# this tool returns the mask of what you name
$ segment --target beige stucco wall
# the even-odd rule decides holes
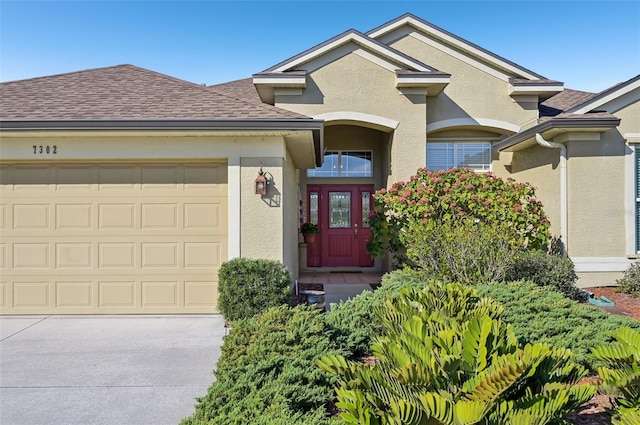
[[[509,83],[505,80],[500,79],[445,52],[420,40],[413,35],[409,34],[394,41],[389,45],[441,71],[452,75],[451,80],[442,93],[434,97],[429,97],[427,102],[428,114],[427,119],[429,123],[459,118],[466,118],[470,117],[503,121],[525,127],[534,124],[537,117],[537,103],[529,101],[519,103],[508,95]]]
[[[284,176],[284,158],[241,157],[241,164],[241,245],[241,256],[249,258],[261,258],[279,261],[283,261],[284,244],[283,235],[284,212],[283,203],[285,189]],[[267,195],[262,196],[254,194],[255,180],[262,165],[269,183]]]
[[[298,249],[299,231],[298,233],[300,207],[299,198],[300,197],[298,172],[288,151],[287,156],[284,162],[284,174],[283,189],[284,193],[282,198],[283,206],[283,257],[282,261],[287,267],[294,278],[298,276]]]
[[[392,152],[392,181],[406,179],[425,163],[425,151],[426,95],[404,95],[396,88],[395,73],[354,53],[350,53],[310,72],[307,77],[307,85],[300,96],[276,96],[276,106],[311,116],[332,112],[348,111],[374,115],[402,123],[394,130]],[[354,44],[353,49],[359,49]]]
[[[512,177],[520,182],[528,182],[536,188],[536,195],[543,204],[543,208],[551,223],[551,233],[555,236],[560,236],[560,183],[559,150],[544,148],[536,145],[527,149],[513,153],[505,152],[500,153],[498,157],[492,164],[494,174],[502,178]]]
[[[568,252],[571,257],[625,257],[624,181],[625,177],[624,156],[625,146],[617,130],[610,130],[603,135],[601,140],[596,141],[572,140],[567,142],[568,169],[568,207],[569,237]]]

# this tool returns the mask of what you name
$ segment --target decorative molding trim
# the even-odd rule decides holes
[[[640,143],[640,133],[625,133],[623,136],[629,144],[636,144]]]
[[[638,149],[638,145],[629,143],[628,146],[630,153],[625,156],[625,184],[624,188],[625,198],[625,245],[627,255],[633,256],[637,255],[636,239],[636,235],[638,231],[636,221],[636,177],[635,156]]]
[[[576,272],[622,272],[626,270],[633,261],[625,257],[570,257],[574,264]]]
[[[228,224],[228,260],[241,257],[241,171],[240,156],[230,157],[228,159]]]
[[[333,112],[325,113],[314,116],[314,119],[324,120],[327,124],[333,121],[348,121],[372,124],[378,127],[381,127],[388,132],[395,130],[398,126],[400,122],[386,118],[370,114],[348,111],[337,111]]]
[[[520,132],[520,126],[503,121],[483,118],[477,118],[470,117],[466,118],[460,118],[443,120],[427,124],[426,132],[429,133],[439,130],[464,126],[487,127],[496,128],[516,133]]]

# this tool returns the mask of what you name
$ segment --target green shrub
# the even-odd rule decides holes
[[[571,362],[570,350],[550,347],[544,344],[527,345],[521,349],[510,326],[500,320],[501,306],[491,299],[480,299],[472,288],[456,284],[445,285],[431,280],[425,288],[404,288],[398,298],[388,300],[377,312],[386,333],[371,346],[377,360],[372,364],[352,363],[339,356],[324,356],[319,362],[320,367],[341,377],[340,387],[336,390],[344,421],[352,425],[375,424],[400,424],[407,425],[436,424],[458,425],[463,424],[505,425],[538,423],[543,424],[557,421],[593,396],[595,390],[591,385],[575,386],[576,381],[586,375],[585,369]]]
[[[640,263],[635,262],[631,264],[627,269],[624,274],[623,278],[616,281],[616,283],[619,287],[620,292],[626,293],[631,295],[635,297],[640,297]]]
[[[579,300],[585,299],[583,293],[575,284],[578,278],[575,272],[574,264],[570,259],[538,250],[519,252],[507,269],[504,280],[509,281],[516,281],[523,280],[530,281],[540,286],[549,286],[559,292],[572,299]]]
[[[182,422],[183,425],[218,424],[233,425],[258,424],[273,425],[280,424],[313,425],[326,423],[325,405],[333,400],[335,378],[316,367],[315,363],[322,355],[344,353],[334,348],[331,330],[325,324],[322,315],[312,306],[300,306],[293,308],[283,306],[270,309],[252,318],[235,322],[230,333],[225,339],[215,373],[216,380],[209,388],[206,396],[199,399],[194,414]]]
[[[482,222],[491,224],[500,223],[507,226],[514,242],[519,240],[526,249],[546,249],[549,242],[549,222],[542,208],[542,204],[535,196],[534,188],[529,184],[516,182],[512,179],[503,180],[489,173],[476,173],[472,170],[455,168],[445,171],[431,172],[422,167],[409,181],[394,183],[391,188],[378,191],[374,196],[375,213],[370,217],[372,237],[368,247],[372,254],[381,256],[387,249],[393,253],[397,265],[403,265],[405,260],[405,247],[400,237],[410,224],[434,221],[438,224],[451,222],[464,218],[476,219]]]
[[[382,281],[382,286],[374,291],[366,291],[351,299],[332,305],[330,310],[326,314],[326,321],[328,325],[335,329],[334,342],[340,347],[354,357],[360,357],[370,355],[370,347],[372,339],[375,335],[379,335],[382,330],[381,324],[377,320],[374,309],[383,305],[388,296],[394,296],[399,294],[401,288],[409,286],[425,286],[425,281],[409,271],[395,271],[383,276]]]
[[[226,319],[231,321],[248,318],[268,309],[268,308],[285,304],[290,304],[292,295],[291,288],[291,277],[289,273],[281,263],[262,259],[255,259],[237,258],[223,263],[219,271],[219,289],[218,306],[220,311]]]
[[[459,282],[465,284],[480,284],[503,279],[506,270],[517,253],[514,242],[514,235],[508,225],[501,223],[484,223],[469,219],[440,223],[433,220],[410,223],[400,238],[406,248],[406,254],[409,264],[423,270],[426,274],[447,282]]]
[[[490,297],[502,303],[505,309],[502,319],[512,324],[514,331],[521,343],[548,343],[555,347],[570,348],[576,361],[595,371],[596,364],[587,356],[593,346],[613,342],[612,334],[621,327],[627,326],[640,330],[640,322],[630,318],[614,315],[590,305],[582,304],[567,298],[562,294],[549,287],[540,287],[532,283],[525,282],[495,283],[476,287],[480,295]]]
[[[612,344],[602,345],[594,348],[591,355],[594,360],[602,362],[604,366],[598,368],[598,374],[603,382],[604,392],[616,396],[616,401],[619,410],[613,416],[613,425],[640,424],[640,333],[629,328],[620,328],[615,335],[616,342]]]

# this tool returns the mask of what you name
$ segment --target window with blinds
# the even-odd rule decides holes
[[[636,208],[636,252],[640,254],[640,149],[635,148],[635,175],[636,179],[635,184]]]
[[[471,143],[463,142],[457,142],[455,143],[427,143],[427,169],[434,171],[450,169],[455,166],[460,168],[467,167],[477,171],[491,171],[491,143],[487,142],[475,142]]]

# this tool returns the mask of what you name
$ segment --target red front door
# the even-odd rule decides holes
[[[366,245],[370,236],[370,230],[368,222],[369,216],[372,206],[373,185],[343,185],[321,186],[308,186],[308,216],[310,220],[319,223],[320,233],[316,243],[308,247],[307,254],[307,262],[308,266],[345,267],[368,267],[373,266],[373,259],[367,252]]]

